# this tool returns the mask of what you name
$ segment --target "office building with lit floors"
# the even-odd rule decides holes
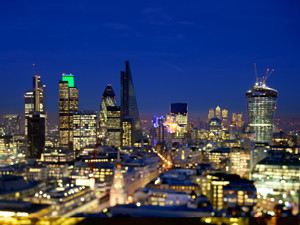
[[[63,74],[62,79],[59,83],[59,131],[60,143],[60,147],[64,147],[66,148],[73,149],[73,113],[74,111],[78,111],[78,89],[74,84],[74,75],[70,74]]]
[[[91,111],[85,110],[83,111],[74,111],[73,114],[73,150],[75,151],[75,155],[78,155],[79,151],[86,147],[95,145],[97,140],[97,116],[98,112],[96,111]]]
[[[107,127],[106,140],[106,144],[110,146],[120,147],[121,145],[121,110],[119,106],[108,106],[107,109]]]
[[[46,101],[46,85],[44,85],[41,81],[41,76],[37,75],[33,75],[33,89],[29,91],[28,90],[24,96],[25,102],[25,136],[27,136],[28,132],[28,118],[33,116],[31,114],[33,112],[40,112],[41,116],[45,118],[45,135],[47,130],[46,126],[47,124]]]
[[[4,128],[5,135],[9,136],[13,136],[21,134],[20,133],[20,115],[14,114],[5,114],[3,117],[4,121],[4,125],[5,129]]]
[[[130,136],[130,143],[126,142],[125,144],[128,146],[134,146],[134,144],[142,139],[142,132],[141,123],[138,110],[135,92],[134,89],[132,77],[130,69],[129,63],[127,60],[125,63],[125,71],[121,71],[121,117],[122,123],[125,122],[126,126],[124,127],[130,127],[131,134],[126,134],[126,136]],[[122,130],[122,133],[127,132],[127,131]],[[130,125],[126,123],[131,123],[131,125]],[[124,144],[122,141],[122,145]]]
[[[251,129],[255,132],[256,136],[256,142],[259,142],[271,144],[272,140],[273,132],[273,122],[277,99],[278,91],[275,90],[266,86],[265,79],[261,81],[257,81],[253,87],[246,93],[247,108],[248,118],[248,122]]]

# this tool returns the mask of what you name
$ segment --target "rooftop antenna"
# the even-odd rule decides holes
[[[34,77],[35,69],[35,64],[31,64],[33,65],[33,75]]]
[[[256,66],[256,63],[254,63],[254,67],[256,79],[256,83],[258,83],[258,78]]]

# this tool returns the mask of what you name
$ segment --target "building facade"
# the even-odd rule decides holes
[[[273,134],[273,122],[277,99],[278,91],[277,91],[266,86],[264,82],[257,82],[246,94],[247,107],[248,121],[250,128],[255,132],[256,136],[256,142],[271,143]]]
[[[78,111],[78,88],[74,86],[74,75],[70,74],[63,74],[62,79],[59,83],[59,128],[60,146],[66,148],[73,149],[73,113],[74,111]]]

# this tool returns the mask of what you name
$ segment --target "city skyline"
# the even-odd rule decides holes
[[[78,5],[65,2],[47,6],[40,4],[19,3],[20,8],[13,8],[12,3],[4,3],[1,17],[6,17],[6,23],[1,27],[3,35],[0,40],[6,44],[0,52],[3,59],[0,63],[0,68],[7,84],[1,90],[1,94],[10,93],[10,99],[5,99],[1,103],[1,114],[22,112],[23,94],[30,85],[32,74],[32,63],[36,64],[35,73],[40,75],[47,86],[47,107],[50,118],[58,115],[57,108],[58,90],[56,85],[62,73],[75,73],[77,85],[80,89],[81,108],[97,110],[103,89],[108,84],[112,84],[119,101],[119,72],[125,60],[129,60],[134,71],[137,100],[141,116],[167,113],[170,102],[187,102],[190,107],[191,115],[201,115],[205,117],[209,108],[219,105],[223,108],[227,107],[232,112],[246,112],[246,105],[243,94],[256,82],[252,63],[256,62],[259,74],[264,74],[266,68],[274,68],[275,72],[268,81],[269,86],[279,91],[278,106],[275,117],[296,117],[300,107],[294,103],[292,96],[296,99],[300,97],[296,86],[300,69],[297,63],[299,59],[299,32],[295,29],[299,26],[298,3],[264,2],[253,2],[245,5],[229,2],[216,6],[211,3],[197,3],[182,5],[176,2],[172,5],[154,1],[149,5],[138,3],[128,6],[124,3],[111,7],[111,3],[85,3],[78,0]],[[53,18],[51,12],[61,16],[66,8],[77,17],[63,17]],[[124,20],[124,9],[130,16]],[[105,12],[106,7],[112,8],[110,12]],[[14,87],[17,91],[11,92],[10,87]],[[14,98],[15,104],[9,102]],[[153,85],[144,85],[149,82]]]

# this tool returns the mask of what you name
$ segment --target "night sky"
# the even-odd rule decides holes
[[[140,1],[15,1],[0,2],[0,53],[1,93],[0,113],[17,113],[24,114],[24,93],[32,88],[32,64],[36,63],[36,74],[41,75],[43,83],[47,85],[47,107],[50,115],[58,116],[58,84],[62,73],[75,73],[75,84],[79,89],[79,105],[81,109],[99,110],[101,96],[107,84],[111,83],[119,102],[120,92],[120,70],[124,69],[124,59],[130,62],[139,110],[144,117],[154,114],[167,114],[171,102],[187,102],[192,115],[206,117],[209,108],[219,106],[228,108],[230,112],[246,112],[245,93],[255,82],[253,63],[257,63],[258,72],[263,75],[266,68],[274,68],[275,72],[270,76],[267,85],[279,91],[276,117],[294,117],[299,115],[300,106],[299,102],[300,96],[299,86],[300,78],[300,1],[281,0],[223,1],[164,1],[160,0]]]

